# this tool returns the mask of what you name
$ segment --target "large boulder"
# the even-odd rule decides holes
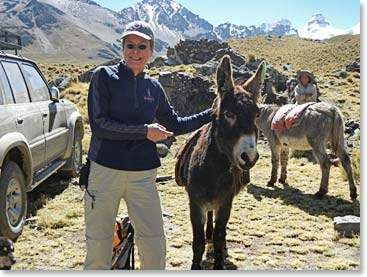
[[[226,55],[230,56],[231,60],[232,66],[236,67],[240,67],[244,65],[246,62],[246,61],[245,57],[240,54],[241,53],[235,51],[231,48],[227,46],[227,48],[224,48],[217,50],[213,59],[217,61],[221,60],[224,55]]]
[[[346,65],[346,71],[353,72],[360,72],[360,58],[358,58],[354,61],[353,61],[350,63]]]
[[[215,97],[214,88],[214,82],[210,79],[179,72],[161,72],[159,76],[159,81],[164,88],[169,98],[171,103],[176,111],[181,116],[188,116],[202,111],[210,107]]]
[[[347,71],[339,69],[339,70],[334,71],[336,77],[341,78],[346,78],[350,75],[349,74]]]
[[[67,76],[69,77],[62,78],[62,77],[54,79],[49,82],[50,87],[57,87],[59,90],[61,92],[70,86],[73,79],[71,76]]]
[[[56,87],[61,91],[62,91],[69,87],[70,86],[72,81],[72,77],[70,76],[67,77],[63,79],[63,81]]]
[[[339,217],[334,217],[334,229],[341,235],[345,237],[351,238],[354,235],[356,235],[360,233],[360,217],[351,215],[345,215],[347,216]]]
[[[288,77],[274,68],[272,64],[268,63],[267,66],[266,70],[267,74],[269,77],[269,82],[270,80],[276,92],[283,92],[287,90],[287,86],[286,85],[288,78]]]
[[[221,42],[214,40],[203,39],[197,40],[191,40],[182,40],[172,48],[168,46],[167,55],[168,61],[166,62],[170,65],[187,64],[199,63],[197,64],[203,64],[215,57],[217,50],[229,48],[228,44],[225,42]]]
[[[81,82],[87,83],[90,82],[91,79],[94,71],[100,66],[107,66],[114,65],[119,63],[121,59],[120,58],[116,58],[97,66],[89,70],[78,76],[78,80]]]
[[[60,77],[57,78],[52,80],[48,82],[49,86],[52,87],[58,87],[60,83],[61,84],[63,82],[64,78]]]
[[[230,48],[225,49],[220,49],[216,52],[214,57],[210,60],[203,64],[196,63],[191,65],[196,69],[198,75],[206,76],[213,79],[213,76],[216,72],[217,67],[220,61],[224,55],[229,55],[231,59],[232,63],[233,72],[233,76],[235,80],[246,80],[251,77],[253,73],[246,67],[245,62],[245,58],[239,53],[234,51]]]

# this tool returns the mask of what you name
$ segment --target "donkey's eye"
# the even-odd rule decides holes
[[[233,119],[232,120],[236,118],[236,115],[233,113],[227,110],[225,111],[224,112],[224,116],[229,119]]]

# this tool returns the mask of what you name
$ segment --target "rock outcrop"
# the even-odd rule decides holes
[[[164,88],[176,112],[181,116],[191,115],[202,111],[210,107],[215,97],[214,88],[214,82],[209,79],[184,73],[170,72],[161,72],[159,76],[159,81]]]

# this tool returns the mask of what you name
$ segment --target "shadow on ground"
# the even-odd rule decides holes
[[[58,195],[62,194],[65,189],[71,184],[72,179],[63,178],[56,174],[54,174],[47,179],[33,190],[28,193],[28,204],[27,217],[33,216],[37,215],[37,211],[45,205],[47,200],[55,198]]]
[[[206,248],[201,264],[202,270],[213,270],[214,264],[214,247],[212,242],[210,242],[206,241]],[[225,270],[237,270],[238,266],[228,259],[231,257],[229,256],[226,248],[224,251],[224,262]],[[227,243],[228,248],[231,248],[231,246]]]
[[[266,188],[251,183],[247,185],[247,192],[253,195],[257,201],[261,201],[265,196],[266,198],[281,199],[286,205],[292,205],[314,216],[324,215],[330,218],[333,218],[337,216],[351,215],[360,216],[360,204],[358,200],[353,201],[349,201],[336,197],[328,195],[324,195],[322,199],[318,198],[313,194],[302,193],[299,189],[290,187],[290,186]]]

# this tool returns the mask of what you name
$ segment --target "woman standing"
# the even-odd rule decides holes
[[[130,220],[135,230],[135,237],[141,263],[140,269],[165,269],[166,242],[160,201],[155,182],[158,167],[161,166],[155,143],[170,136],[191,132],[211,121],[211,109],[189,117],[179,117],[172,108],[160,83],[156,80],[146,75],[144,70],[148,60],[153,55],[154,37],[151,27],[146,23],[137,21],[127,25],[122,37],[123,61],[116,65],[100,67],[94,72],[90,85],[88,99],[88,111],[92,134],[88,155],[91,165],[87,191],[84,200],[87,247],[87,254],[85,264],[85,269],[111,269],[111,256],[113,244],[115,220],[121,199],[125,200]],[[160,123],[153,123],[154,118]]]

